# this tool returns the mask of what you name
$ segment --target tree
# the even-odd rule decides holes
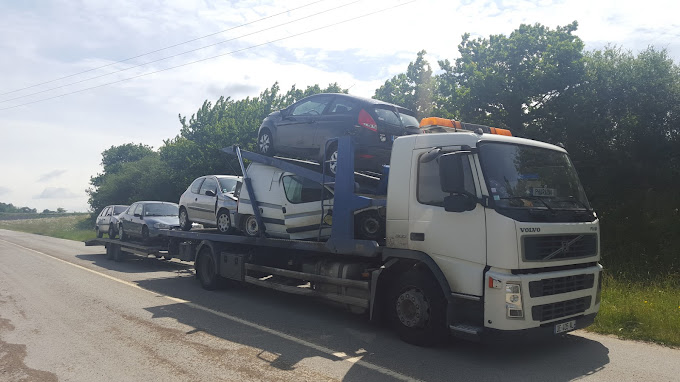
[[[434,94],[435,82],[430,64],[425,58],[426,50],[418,52],[416,60],[409,64],[406,72],[395,76],[375,91],[374,98],[402,106],[415,112],[418,119],[431,115],[434,104]]]
[[[556,101],[560,96],[573,90],[583,75],[582,40],[572,34],[577,28],[577,21],[568,25],[551,30],[540,24],[522,25],[508,36],[502,35],[492,35],[488,38],[471,39],[469,34],[464,34],[458,49],[461,55],[452,66],[448,59],[438,62],[444,73],[440,76],[439,89],[450,91],[440,99],[441,108],[448,111],[459,110],[463,121],[510,128],[515,135],[543,138],[549,135],[543,128],[545,122],[555,118],[555,114],[559,112]]]

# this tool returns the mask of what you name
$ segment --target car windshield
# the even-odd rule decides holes
[[[219,183],[220,187],[222,193],[227,193],[234,192],[238,181],[237,179],[229,178],[218,178]]]
[[[117,215],[123,213],[127,208],[127,206],[114,206],[114,213],[112,214]]]
[[[545,148],[503,143],[484,142],[479,146],[480,159],[490,195],[497,207],[504,208],[578,209],[591,209],[577,175],[576,171],[567,154],[560,151]]]
[[[178,206],[173,204],[154,203],[152,204],[146,204],[145,209],[145,213],[144,211],[145,216],[178,216]]]

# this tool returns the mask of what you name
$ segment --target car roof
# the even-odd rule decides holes
[[[178,204],[172,202],[154,201],[138,201],[132,204],[148,204],[152,203],[157,204],[167,204],[174,205],[178,206]]]
[[[394,104],[387,102],[375,99],[358,96],[342,93],[319,93],[304,98],[306,98],[318,95],[328,95],[339,96],[352,99],[358,100],[367,103],[377,105],[386,105],[408,110],[412,111],[404,106]]]

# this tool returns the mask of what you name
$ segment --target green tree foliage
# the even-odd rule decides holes
[[[425,58],[426,50],[418,52],[416,60],[409,64],[406,72],[398,75],[387,81],[379,88],[375,92],[374,98],[402,106],[414,111],[419,119],[429,116],[431,116],[435,102],[434,97],[435,80],[433,76],[433,72],[429,63]]]
[[[37,213],[37,209],[33,208],[25,207],[16,207],[11,203],[4,203],[0,202],[0,213]]]
[[[458,49],[461,57],[456,60],[454,65],[448,60],[439,61],[439,65],[444,72],[440,79],[439,89],[449,92],[441,95],[439,102],[442,109],[450,112],[458,110],[463,121],[509,128],[518,135],[541,138],[550,134],[542,129],[560,112],[557,100],[560,96],[572,90],[579,83],[583,72],[583,41],[571,33],[577,29],[577,22],[552,30],[540,24],[522,25],[508,36],[502,35],[492,35],[488,38],[471,39],[469,34],[464,34]]]

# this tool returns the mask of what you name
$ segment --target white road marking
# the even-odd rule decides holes
[[[350,356],[343,352],[338,352],[326,347],[319,345],[310,342],[256,323],[255,323],[221,312],[181,299],[165,295],[161,296],[173,302],[185,304],[193,308],[207,312],[223,318],[267,333],[296,343],[337,358],[341,361],[347,362],[358,365],[399,380],[408,381],[418,381],[416,379],[386,368],[361,360],[364,355],[354,356]],[[49,254],[8,241],[0,239],[1,242],[38,254],[42,255],[72,266],[92,273],[157,296],[160,294],[143,288],[135,284],[94,270],[62,259]]]

